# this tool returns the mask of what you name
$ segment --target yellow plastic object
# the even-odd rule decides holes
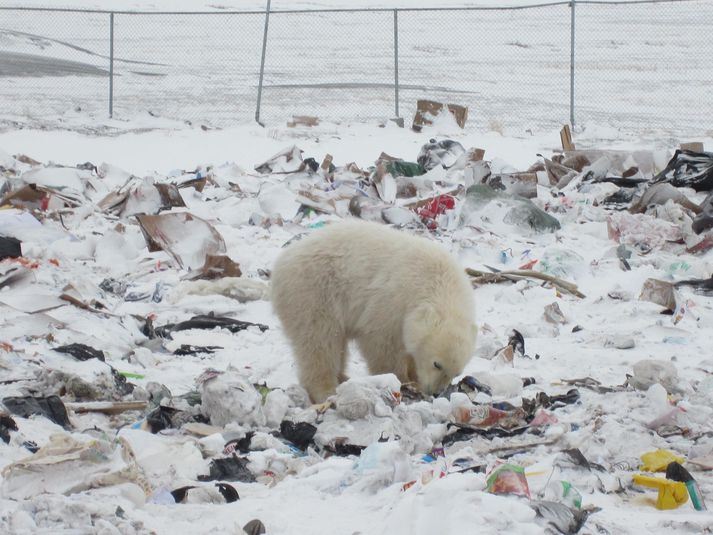
[[[647,472],[664,472],[669,464],[675,461],[682,465],[685,461],[685,459],[668,450],[659,449],[644,454],[640,456],[642,463],[641,470]]]
[[[657,509],[674,509],[688,501],[688,492],[685,483],[677,482],[662,478],[638,474],[633,476],[634,483],[651,488],[659,489],[656,504]]]

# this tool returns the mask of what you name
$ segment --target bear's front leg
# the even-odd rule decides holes
[[[313,403],[322,403],[330,396],[334,394],[337,386],[343,377],[342,366],[345,358],[346,348],[346,340],[332,336],[318,341],[312,339],[294,348],[298,369],[300,383],[308,392]]]

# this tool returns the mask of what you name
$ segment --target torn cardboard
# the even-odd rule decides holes
[[[444,104],[439,102],[427,100],[417,100],[417,110],[413,120],[412,129],[417,132],[420,132],[424,126],[432,125],[435,118],[444,111],[444,107],[452,114],[456,122],[460,128],[464,128],[468,115],[468,108],[460,105],[452,104]]]
[[[182,269],[198,269],[205,265],[208,255],[221,255],[226,253],[226,246],[222,237],[212,225],[205,220],[186,212],[155,215],[136,215],[137,219],[150,252],[162,250],[168,253]]]

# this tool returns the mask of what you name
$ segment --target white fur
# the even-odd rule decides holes
[[[346,377],[347,340],[355,339],[372,375],[393,373],[403,382],[416,382],[426,394],[438,393],[460,374],[473,353],[476,333],[474,318],[474,299],[471,285],[463,270],[447,251],[431,241],[375,223],[351,220],[332,224],[288,246],[277,260],[272,273],[271,301],[292,346],[301,384],[306,388],[314,402],[324,401]],[[442,367],[441,371],[434,366],[434,361]]]

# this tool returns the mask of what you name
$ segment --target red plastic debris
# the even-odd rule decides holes
[[[436,220],[437,216],[444,214],[448,210],[455,208],[455,198],[449,195],[440,195],[435,197],[417,211],[418,215],[430,230],[435,230],[438,226]]]

